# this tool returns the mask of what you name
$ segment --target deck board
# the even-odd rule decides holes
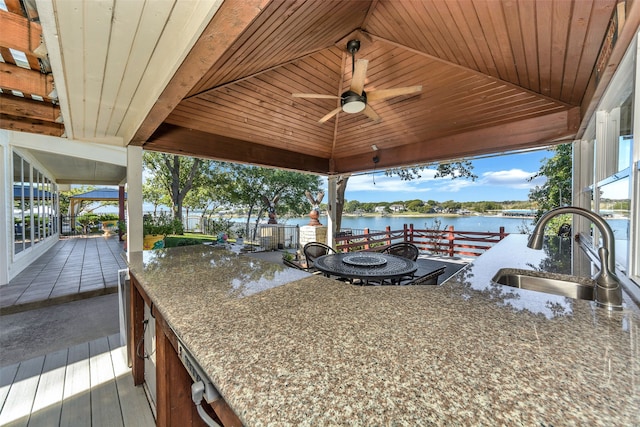
[[[131,371],[126,362],[126,347],[121,346],[119,333],[89,342],[0,368],[0,426],[44,426],[125,426],[148,427],[155,426],[155,420],[143,388],[134,386]]]
[[[37,388],[45,357],[41,356],[21,363],[19,367],[13,383],[9,391],[2,411],[0,414],[0,425],[13,427],[22,426],[27,426]]]
[[[15,377],[19,366],[19,362],[5,367],[0,368],[0,412],[4,405],[5,401]]]
[[[91,390],[91,417],[93,426],[105,426],[122,427],[123,423],[120,405],[108,341],[106,337],[89,342],[90,356],[89,362],[90,366]]]
[[[64,387],[64,382],[67,362],[68,350],[64,349],[50,354],[46,356],[35,397],[28,426],[31,427],[36,427],[40,426],[47,427],[59,422],[62,406]]]
[[[60,426],[91,426],[91,404],[90,397],[89,352],[88,343],[82,343],[68,349],[68,357],[63,396],[63,403],[60,422]]]
[[[134,386],[131,370],[127,365],[126,360],[126,348],[120,345],[119,333],[109,337],[109,341],[113,365],[121,406],[123,420],[125,426],[131,426],[135,425],[139,427],[155,426],[155,421],[143,388]]]

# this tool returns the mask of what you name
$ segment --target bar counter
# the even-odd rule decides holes
[[[356,286],[205,245],[132,253],[129,270],[172,331],[183,342],[245,426],[286,425],[534,425],[538,426],[585,425],[627,426],[640,424],[640,310],[625,294],[625,309],[610,313],[589,302],[506,287],[490,281],[499,268],[510,267],[582,275],[591,275],[590,262],[571,255],[571,242],[551,238],[539,252],[526,247],[526,236],[511,235],[440,286]]]

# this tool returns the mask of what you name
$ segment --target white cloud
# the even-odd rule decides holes
[[[378,197],[382,197],[388,201],[412,198],[425,199],[429,197],[440,197],[435,194],[446,193],[455,193],[464,198],[463,194],[468,194],[472,193],[479,197],[491,199],[487,194],[495,196],[496,187],[500,189],[521,191],[530,189],[545,182],[547,178],[539,177],[530,182],[526,180],[537,172],[528,172],[518,168],[503,170],[484,172],[475,182],[468,179],[434,178],[436,171],[432,169],[423,171],[420,179],[408,181],[403,181],[397,176],[387,177],[382,171],[373,176],[369,174],[365,175],[352,176],[348,181],[347,192],[351,194],[351,198],[360,199],[365,196],[353,194],[359,192],[366,192],[371,194],[367,197],[383,201]]]
[[[480,185],[477,181],[475,182],[470,180],[458,179],[449,179],[446,181],[442,181],[442,184],[438,190],[445,192],[458,192],[461,190],[471,187]]]
[[[544,184],[546,178],[542,177],[538,177],[531,181],[526,181],[536,173],[534,172],[529,172],[518,169],[510,169],[512,170],[492,171],[483,173],[479,181],[481,185],[497,186],[515,189],[527,189],[534,188],[535,186]]]

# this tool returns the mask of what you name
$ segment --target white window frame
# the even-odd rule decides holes
[[[634,292],[640,294],[640,120],[640,54],[637,34],[606,91],[581,140],[573,143],[573,204],[588,209],[595,209],[598,205],[599,191],[592,192],[603,181],[609,179],[617,172],[618,150],[618,136],[620,132],[620,105],[628,96],[629,82],[633,90],[633,115],[632,120],[633,150],[629,175],[631,206],[630,227],[627,257],[627,265],[623,273],[619,272],[625,282],[631,284]],[[577,232],[589,233],[590,227],[589,222],[578,217],[575,226]],[[593,237],[595,242],[599,240],[596,232]]]

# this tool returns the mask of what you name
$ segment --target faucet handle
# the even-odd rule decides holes
[[[604,307],[613,310],[620,310],[622,307],[622,291],[619,278],[615,274],[615,272],[610,270],[609,265],[609,251],[604,247],[600,247],[598,251],[601,265],[600,271],[595,279],[596,283],[594,290],[594,300],[598,306]]]

